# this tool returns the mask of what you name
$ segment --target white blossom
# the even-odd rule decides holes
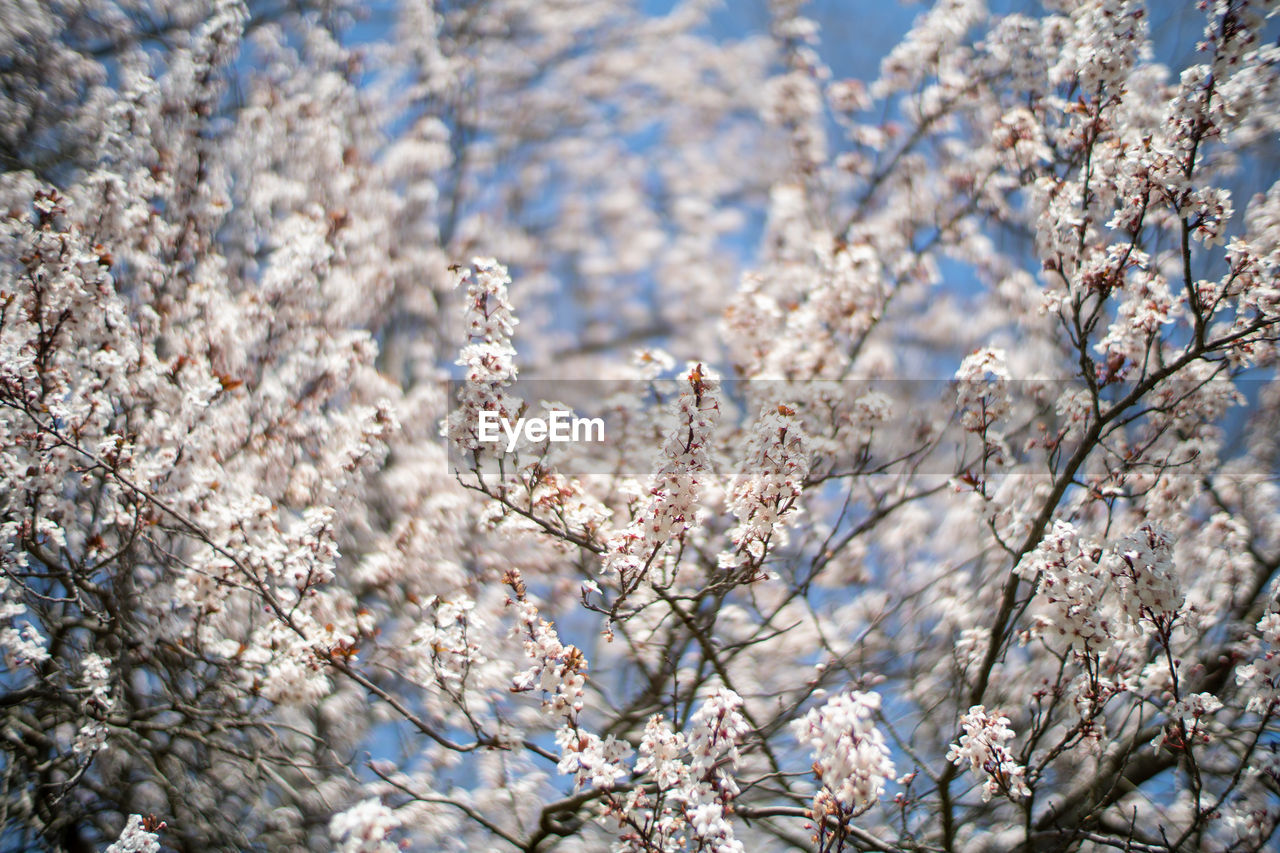
[[[997,792],[1015,800],[1031,795],[1025,781],[1026,768],[1017,763],[1006,743],[1016,737],[1009,725],[1009,718],[995,714],[989,714],[983,705],[974,705],[960,721],[964,731],[957,743],[952,744],[947,753],[947,759],[960,767],[967,763],[972,772],[983,781],[983,801],[989,801]]]
[[[792,724],[798,739],[811,748],[822,784],[836,799],[844,809],[860,812],[876,802],[883,793],[886,781],[894,777],[895,771],[885,739],[875,724],[875,716],[881,706],[879,694],[854,691],[834,696],[823,705],[811,709],[804,717]]]
[[[147,829],[143,817],[137,814],[131,814],[118,839],[106,848],[105,853],[157,853],[161,850],[158,834]]]
[[[400,822],[395,813],[377,799],[367,799],[348,809],[333,816],[329,826],[330,833],[341,853],[389,853],[398,849],[398,845],[392,842],[389,837],[399,826]]]
[[[739,523],[729,532],[736,550],[721,554],[720,565],[732,568],[743,562],[758,564],[768,548],[782,547],[787,543],[786,524],[799,510],[797,504],[809,466],[807,440],[792,408],[784,404],[761,411],[739,471],[730,487],[729,505]]]
[[[977,350],[965,357],[956,375],[958,382],[957,403],[965,429],[975,432],[985,432],[995,426],[1010,413],[1011,399],[1008,387],[1010,376],[1007,364],[1007,356],[1002,350],[986,348]]]

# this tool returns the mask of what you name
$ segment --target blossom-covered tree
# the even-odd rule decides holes
[[[0,728],[4,849],[692,851],[1274,850],[1280,809],[1280,388],[1275,382],[1280,302],[1280,55],[1268,1],[1201,2],[1191,65],[1156,62],[1148,8],[1133,0],[1079,0],[996,14],[978,0],[941,0],[923,12],[870,81],[837,78],[820,27],[797,0],[770,0],[767,32],[723,38],[715,2],[684,0],[661,12],[633,0],[433,0],[369,5],[341,0],[0,0]],[[608,415],[609,442],[484,441],[481,412],[515,420],[569,399]]]

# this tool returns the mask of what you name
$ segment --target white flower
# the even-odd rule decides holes
[[[1124,613],[1133,624],[1153,626],[1158,630],[1168,631],[1180,612],[1184,599],[1177,586],[1172,557],[1173,538],[1168,532],[1150,525],[1143,525],[1139,530],[1123,538],[1107,564],[1116,583]]]
[[[1055,520],[1052,529],[1045,534],[1036,550],[1019,563],[1017,574],[1028,580],[1038,579],[1037,596],[1042,604],[1042,627],[1037,632],[1063,638],[1079,653],[1095,653],[1115,636],[1115,627],[1102,603],[1110,587],[1106,573],[1098,564],[1101,549],[1088,542],[1082,542],[1075,527],[1067,521]]]
[[[105,853],[159,853],[160,849],[158,834],[149,831],[145,828],[143,818],[137,814],[131,814],[118,839],[105,849]]]
[[[389,840],[389,835],[400,826],[400,821],[393,811],[376,798],[369,798],[332,817],[329,827],[330,834],[337,844],[337,853],[393,853],[398,850],[397,845]]]
[[[693,768],[696,774],[701,775],[717,765],[724,759],[728,761],[728,770],[732,769],[738,758],[737,744],[750,730],[750,726],[739,710],[743,700],[734,692],[725,688],[717,688],[703,703],[690,719],[690,728],[687,740]],[[723,770],[725,780],[732,784],[731,774]]]
[[[556,743],[561,747],[561,757],[557,766],[558,771],[565,774],[573,774],[575,790],[585,787],[611,788],[616,780],[627,775],[625,760],[633,751],[629,744],[610,735],[603,739],[594,734],[568,724],[557,730]]]
[[[956,373],[958,382],[957,405],[961,413],[961,420],[965,429],[974,432],[985,432],[1009,413],[1011,406],[1008,384],[1009,376],[1006,353],[1002,349],[982,348],[965,357]]]
[[[880,706],[880,696],[873,692],[855,692],[834,696],[823,706],[812,708],[805,716],[791,724],[800,742],[810,746],[823,785],[846,810],[860,811],[874,803],[883,793],[885,782],[894,777],[895,771],[884,737],[874,723],[874,717]]]
[[[974,705],[961,720],[964,733],[956,744],[952,744],[946,756],[947,760],[959,766],[968,763],[973,773],[983,781],[983,800],[988,802],[995,793],[1002,793],[1015,800],[1031,795],[1025,781],[1025,768],[1017,763],[1006,745],[1014,736],[1007,717],[989,714],[983,705]]]
[[[483,449],[485,445],[478,440],[479,412],[496,412],[501,419],[512,422],[518,420],[521,403],[506,390],[515,381],[518,372],[514,360],[516,352],[510,340],[517,322],[506,293],[511,280],[505,268],[492,259],[473,259],[473,268],[460,271],[458,285],[466,283],[466,301],[463,311],[469,343],[463,346],[456,364],[464,367],[464,383],[458,392],[457,407],[450,414],[444,429],[460,452],[465,454]]]
[[[640,757],[635,766],[636,773],[649,773],[660,788],[673,788],[680,784],[689,772],[681,757],[687,747],[683,733],[673,731],[669,723],[660,715],[653,715],[646,724],[639,748]]]
[[[533,661],[532,665],[513,679],[513,690],[520,692],[538,690],[543,694],[544,707],[553,712],[575,717],[582,708],[587,666],[586,658],[576,646],[562,644],[553,624],[540,618],[536,607],[522,596],[515,603],[525,638],[524,645],[526,655]],[[518,579],[518,572],[512,575]]]
[[[741,464],[730,489],[729,505],[738,522],[729,535],[737,549],[720,555],[719,566],[729,568],[751,563],[758,565],[768,547],[776,548],[786,544],[786,524],[798,511],[797,504],[809,466],[807,439],[792,407],[784,405],[764,409],[754,426]]]
[[[605,565],[607,570],[616,574],[625,587],[636,584],[638,575],[668,543],[679,538],[695,523],[701,489],[709,476],[709,454],[712,431],[719,418],[718,378],[700,364],[691,364],[681,378],[687,384],[675,404],[676,423],[663,448],[658,469],[652,479],[647,503],[627,527],[610,537]]]

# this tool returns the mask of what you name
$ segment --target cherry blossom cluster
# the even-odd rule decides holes
[[[80,728],[73,746],[75,752],[91,755],[106,742],[107,728],[103,721],[115,703],[112,697],[112,680],[108,661],[96,654],[90,653],[81,662],[81,675],[85,694],[83,700],[88,719]]]
[[[969,431],[986,434],[1011,412],[1011,397],[1008,387],[1010,376],[1007,364],[1007,355],[1000,349],[982,348],[966,356],[956,374],[958,388],[956,402],[964,428]]]
[[[758,566],[769,549],[783,546],[787,543],[786,524],[800,509],[797,505],[809,467],[807,440],[794,409],[783,403],[773,408],[762,411],[754,429],[740,468],[729,488],[729,508],[739,521],[729,534],[736,550],[720,554],[720,567],[732,569],[747,565]]]
[[[1256,626],[1262,640],[1268,648],[1252,661],[1238,667],[1236,671],[1236,681],[1244,690],[1248,698],[1249,710],[1259,713],[1270,713],[1280,701],[1280,613],[1270,611],[1260,619]]]
[[[623,850],[667,849],[688,834],[704,849],[725,853],[741,853],[746,849],[736,837],[729,817],[733,800],[740,792],[733,775],[740,759],[738,748],[751,729],[741,713],[742,699],[730,689],[716,688],[690,718],[688,733],[673,730],[669,721],[657,714],[647,721],[640,743],[634,772],[646,775],[653,785],[637,785],[628,794],[616,817],[626,828],[620,836]]]
[[[481,667],[487,662],[477,637],[483,634],[485,625],[475,613],[476,602],[464,597],[453,601],[433,601],[429,603],[429,615],[413,632],[413,645],[426,681],[436,683],[446,690],[459,691],[463,689],[473,667]]]
[[[500,418],[514,422],[519,417],[520,405],[506,390],[516,378],[515,351],[510,339],[518,322],[508,299],[507,288],[511,281],[506,269],[494,260],[477,258],[472,263],[472,267],[459,271],[458,284],[467,286],[463,314],[469,343],[464,346],[456,363],[464,368],[464,383],[459,391],[458,407],[450,413],[447,429],[451,439],[463,452],[476,452],[482,449],[477,432],[479,413],[483,411],[496,412]]]
[[[744,701],[734,691],[724,688],[716,688],[690,718],[690,730],[687,739],[692,768],[700,778],[715,778],[723,789],[735,795],[738,791],[731,772],[720,767],[723,762],[731,767],[739,760],[738,745],[751,728],[740,711]]]
[[[25,615],[27,608],[16,595],[10,592],[11,582],[7,576],[0,579],[0,617],[5,625],[0,630],[0,645],[3,649],[6,663],[10,667],[28,666],[42,663],[49,658],[46,646],[47,641],[30,621],[17,618]],[[21,565],[18,561],[24,557],[18,554],[10,571],[19,570]],[[6,540],[13,541],[7,535]]]
[[[579,716],[583,709],[587,666],[587,660],[578,647],[561,643],[553,625],[539,618],[537,607],[530,602],[520,573],[513,569],[504,576],[504,583],[511,587],[515,597],[513,604],[517,609],[520,631],[525,637],[525,654],[534,661],[533,666],[513,678],[511,690],[518,692],[540,690],[544,709],[565,721],[554,736],[562,754],[557,766],[558,772],[573,775],[575,788],[586,786],[609,788],[627,773],[624,762],[633,751],[628,743],[610,734],[603,738],[579,726]]]
[[[1036,550],[1018,565],[1018,572],[1024,578],[1037,583],[1037,595],[1046,605],[1040,618],[1044,621],[1040,631],[1063,639],[1076,651],[1086,654],[1097,651],[1112,641],[1117,632],[1103,600],[1112,586],[1110,575],[1101,567],[1102,549],[1087,541],[1081,541],[1078,530],[1068,522],[1055,520],[1052,529],[1046,533]]]
[[[1185,696],[1178,700],[1169,712],[1169,716],[1178,728],[1178,737],[1182,742],[1179,746],[1186,748],[1193,744],[1209,744],[1210,738],[1209,725],[1212,715],[1223,708],[1223,703],[1215,695],[1207,693],[1196,693]],[[1166,734],[1166,744],[1170,735]]]
[[[1009,718],[998,714],[989,714],[984,705],[974,705],[960,721],[964,732],[957,743],[952,744],[947,753],[947,760],[958,766],[968,765],[973,774],[982,780],[982,794],[984,802],[989,800],[996,794],[1002,794],[1014,800],[1031,796],[1025,780],[1026,768],[1016,761],[1006,743],[1016,737],[1009,725]]]
[[[158,833],[153,831],[165,825],[156,822],[137,814],[131,814],[118,839],[106,848],[105,853],[159,853],[161,848]]]
[[[605,569],[619,578],[624,590],[636,587],[669,543],[679,541],[697,520],[700,492],[710,476],[709,457],[712,434],[719,417],[718,378],[698,364],[689,366],[680,378],[684,387],[673,407],[675,424],[662,447],[659,466],[651,480],[647,495],[629,524],[609,538]]]
[[[863,812],[877,801],[883,792],[885,783],[894,776],[894,765],[884,738],[874,721],[882,703],[877,693],[853,691],[834,696],[822,705],[810,709],[805,716],[792,724],[799,741],[810,748],[815,759],[815,770],[823,787],[815,799],[813,808],[816,818],[821,810],[821,799],[824,792],[833,797],[845,814],[857,814]]]
[[[334,816],[329,825],[329,830],[337,845],[335,849],[343,853],[393,853],[401,848],[389,838],[398,827],[400,822],[393,811],[377,799],[368,799]]]
[[[517,608],[520,630],[524,637],[525,654],[534,662],[528,669],[516,676],[513,682],[513,689],[520,692],[538,690],[543,697],[543,705],[551,712],[576,718],[583,707],[583,696],[587,665],[586,658],[576,646],[562,644],[554,626],[539,617],[537,608],[528,598],[520,572],[512,569],[503,580],[514,592],[513,606]]]
[[[1168,532],[1145,524],[1138,530],[1122,538],[1107,564],[1119,594],[1120,605],[1126,617],[1135,625],[1143,624],[1166,636],[1181,611],[1184,599],[1178,588],[1172,554],[1173,538]]]

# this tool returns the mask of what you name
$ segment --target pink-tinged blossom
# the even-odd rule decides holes
[[[1116,320],[1111,324],[1106,336],[1097,344],[1097,350],[1103,357],[1122,364],[1126,358],[1140,364],[1148,347],[1161,328],[1174,322],[1177,314],[1175,300],[1164,277],[1147,272],[1133,277],[1124,291],[1124,298],[1118,307]]]
[[[480,642],[486,634],[488,627],[476,610],[476,601],[462,597],[453,601],[433,601],[428,612],[413,634],[412,649],[419,666],[420,678],[429,683],[433,682],[445,690],[461,691],[473,669],[477,671],[488,663]]]
[[[510,570],[505,580],[515,593],[513,604],[517,611],[518,630],[523,639],[525,653],[533,664],[514,678],[512,688],[516,692],[537,691],[542,695],[544,707],[551,712],[574,719],[582,709],[587,663],[585,656],[576,646],[563,644],[560,640],[553,624],[540,618],[537,607],[527,598],[522,578],[517,570]]]
[[[651,479],[647,495],[629,525],[609,538],[605,570],[616,574],[624,590],[634,589],[665,548],[682,537],[697,521],[700,492],[710,476],[709,456],[712,434],[719,417],[718,378],[701,364],[690,365],[680,379],[685,384],[674,406],[674,425],[662,448],[658,469]]]
[[[1092,395],[1088,389],[1079,388],[1075,389],[1070,388],[1063,391],[1056,402],[1056,412],[1063,420],[1063,437],[1068,440],[1078,439],[1083,435],[1089,423],[1094,416]]]
[[[378,799],[372,798],[362,801],[349,809],[333,816],[329,825],[330,835],[336,843],[337,853],[392,853],[400,848],[390,837],[401,824],[395,813]]]
[[[1022,578],[1037,582],[1037,595],[1044,603],[1035,632],[1059,638],[1076,651],[1086,654],[1095,653],[1113,640],[1117,630],[1102,601],[1111,587],[1110,578],[1100,565],[1101,548],[1087,541],[1081,541],[1077,529],[1067,521],[1055,520],[1052,529],[1045,534],[1038,547],[1019,564],[1017,571]]]
[[[27,609],[11,586],[10,578],[0,575],[0,645],[8,665],[13,667],[38,665],[48,659],[47,641],[30,622],[20,618],[26,614]],[[7,571],[20,570],[26,562],[21,552],[11,553],[6,548],[6,554],[0,554],[0,561],[11,554],[12,563],[6,567]]]
[[[1139,530],[1124,537],[1117,546],[1107,565],[1115,582],[1122,610],[1131,623],[1167,634],[1180,613],[1184,598],[1178,587],[1172,553],[1174,541],[1170,532],[1145,524]]]
[[[687,747],[684,734],[672,730],[669,722],[660,715],[654,715],[647,721],[638,751],[639,757],[635,765],[636,773],[648,773],[660,788],[672,788],[682,783],[688,771],[682,759]]]
[[[105,853],[160,853],[159,835],[148,828],[148,821],[138,814],[131,814],[128,819],[118,839],[105,849]]]
[[[1248,698],[1248,709],[1258,713],[1272,713],[1280,700],[1280,613],[1272,610],[1259,620],[1256,627],[1266,648],[1254,660],[1238,667],[1236,671],[1236,682]]]
[[[946,756],[947,760],[961,767],[968,765],[973,774],[982,781],[982,795],[985,803],[998,793],[1016,800],[1031,795],[1025,781],[1026,768],[1018,764],[1006,743],[1015,737],[1007,717],[988,713],[983,705],[975,705],[962,717],[961,724],[964,731],[957,743],[951,745]]]
[[[956,378],[958,386],[956,404],[961,413],[961,421],[966,430],[979,433],[996,432],[996,425],[1008,415],[1011,409],[1011,397],[1009,387],[1010,376],[1006,353],[1001,349],[981,348],[965,357],[956,373]]]
[[[871,91],[874,97],[881,98],[919,85],[938,64],[939,60],[949,57],[970,29],[980,21],[984,14],[984,4],[977,0],[945,0],[918,17],[905,37],[881,62],[880,77],[873,85]]]
[[[107,660],[96,654],[90,653],[81,662],[82,695],[81,700],[83,712],[87,719],[78,732],[72,750],[79,754],[93,755],[106,741],[107,729],[103,721],[115,703],[111,694],[112,688],[110,667]]]
[[[511,281],[506,268],[492,259],[477,258],[458,274],[458,286],[466,286],[463,317],[469,343],[463,346],[456,363],[464,368],[463,383],[458,392],[457,408],[451,412],[447,424],[448,435],[461,451],[469,454],[485,448],[479,440],[479,415],[485,411],[497,413],[498,417],[513,423],[520,417],[521,404],[508,390],[517,377],[516,354],[511,338],[518,321],[509,302],[507,289]]]
[[[1074,81],[1088,97],[1094,97],[1097,92],[1111,93],[1148,48],[1146,40],[1146,10],[1142,4],[1133,0],[1086,0],[1071,7],[1071,31],[1049,73],[1055,82]]]
[[[809,466],[808,442],[794,409],[784,404],[762,410],[754,428],[738,472],[729,488],[728,505],[738,521],[729,534],[735,550],[723,552],[718,560],[721,567],[731,569],[747,566],[759,567],[768,550],[784,546],[787,541],[787,524],[799,511],[798,503]]]
[[[603,739],[572,724],[568,724],[557,730],[556,741],[562,754],[556,768],[559,772],[573,777],[575,790],[586,788],[610,789],[617,780],[628,775],[625,761],[633,752],[631,745],[609,734]]]
[[[887,744],[875,721],[881,702],[879,694],[855,691],[834,696],[824,704],[810,709],[804,717],[794,722],[792,726],[800,742],[810,748],[822,786],[839,804],[843,810],[858,813],[873,805],[883,793],[885,784],[895,773]],[[815,799],[814,812],[821,811]]]
[[[560,749],[559,772],[573,777],[575,790],[585,787],[608,788],[628,773],[624,762],[633,752],[631,745],[611,734],[602,738],[579,725],[579,716],[583,710],[587,660],[576,646],[562,644],[553,625],[539,618],[536,606],[530,602],[520,573],[513,569],[506,573],[504,581],[512,590],[519,623],[517,629],[524,638],[525,654],[534,661],[533,666],[514,677],[511,689],[515,692],[540,691],[544,710],[565,721],[556,733],[555,740]]]
[[[727,853],[741,853],[745,848],[736,837],[730,817],[733,802],[740,792],[735,778],[740,758],[738,747],[750,733],[750,727],[740,711],[742,699],[730,689],[716,688],[690,717],[687,733],[673,731],[669,722],[657,714],[647,721],[634,770],[645,775],[657,788],[651,794],[639,785],[626,796],[623,818],[629,813],[642,816],[642,823],[652,829],[648,847],[632,833],[621,834],[624,850],[665,849],[678,844],[687,831],[703,848]],[[654,809],[659,800],[671,804],[659,812]]]
[[[733,781],[732,770],[739,758],[738,745],[751,728],[741,712],[743,701],[734,691],[722,687],[714,690],[691,717],[687,743],[693,769],[700,777],[713,770],[728,790],[737,793]]]
[[[1175,703],[1168,713],[1171,725],[1178,727],[1177,743],[1183,747],[1208,744],[1211,738],[1210,729],[1213,715],[1223,708],[1223,703],[1211,693],[1195,693],[1183,697]],[[1169,743],[1172,732],[1166,731],[1165,743]]]

